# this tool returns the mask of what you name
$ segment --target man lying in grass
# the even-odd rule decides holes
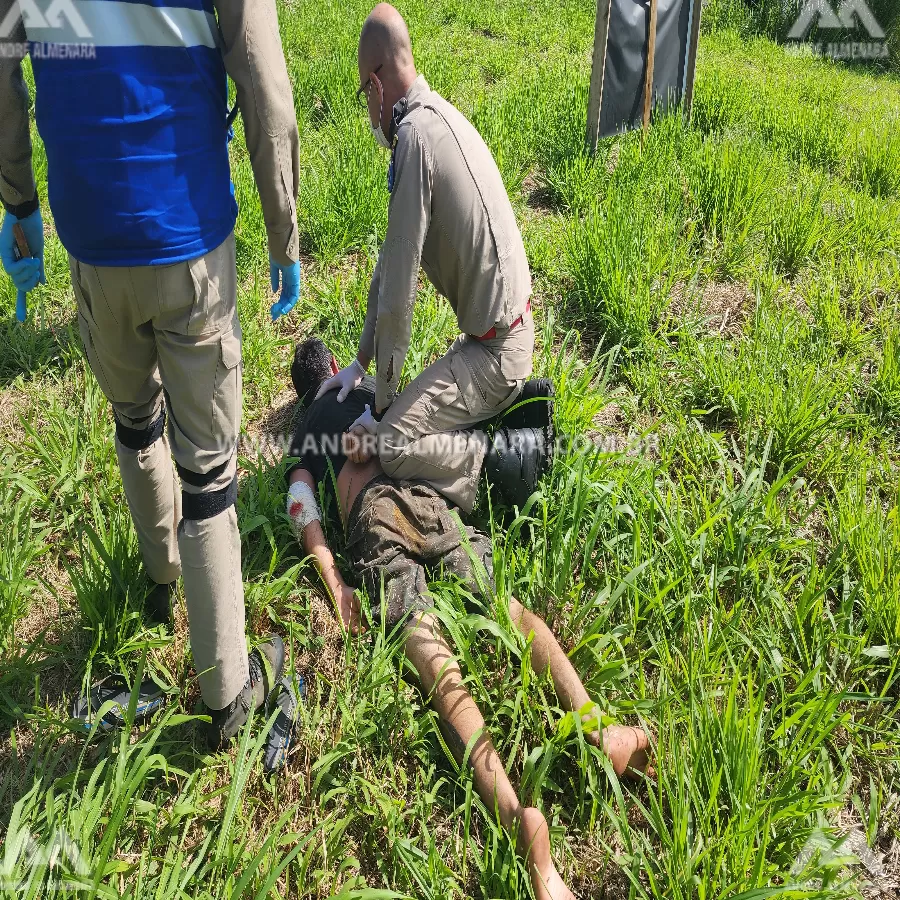
[[[373,615],[385,617],[385,627],[405,629],[405,653],[418,674],[423,690],[438,712],[448,745],[461,763],[468,748],[478,792],[489,809],[495,810],[504,828],[517,832],[519,849],[525,859],[537,900],[572,898],[551,860],[548,826],[539,809],[523,807],[486,732],[484,719],[464,684],[461,671],[434,615],[427,587],[426,568],[460,578],[475,597],[493,593],[491,539],[471,527],[462,527],[438,492],[424,482],[394,481],[385,475],[375,454],[365,464],[351,461],[353,437],[345,432],[366,405],[373,402],[374,385],[368,377],[339,404],[335,388],[313,401],[293,439],[290,455],[302,461],[289,471],[288,513],[307,552],[313,556],[345,626],[358,633],[363,627],[357,597],[342,577],[324,536],[316,496],[320,482],[335,496],[347,537],[347,554],[354,570],[379,608]],[[564,651],[543,621],[512,598],[509,607],[511,619],[525,636],[532,636],[532,665],[539,674],[549,670],[564,709],[582,711],[586,722],[599,722],[599,714]],[[641,729],[615,726],[589,732],[587,740],[607,753],[617,774],[647,768],[648,738]],[[301,403],[315,396],[321,384],[338,368],[331,353],[321,340],[310,339],[297,348],[291,374]],[[542,409],[549,426],[550,404],[545,400],[531,405]],[[383,609],[375,600],[383,596]]]

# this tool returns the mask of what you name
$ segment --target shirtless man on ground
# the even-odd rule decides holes
[[[345,626],[357,634],[363,627],[358,599],[339,571],[323,533],[317,499],[320,482],[335,499],[347,537],[346,555],[373,602],[373,615],[391,629],[400,626],[405,630],[405,654],[418,674],[423,691],[438,712],[448,745],[461,764],[467,747],[477,789],[485,805],[496,812],[504,828],[518,837],[518,850],[526,862],[537,900],[575,900],[553,864],[547,821],[537,807],[524,808],[486,731],[485,721],[465,685],[457,660],[440,628],[427,587],[426,571],[440,570],[463,581],[474,596],[493,594],[491,539],[453,516],[445,499],[425,482],[397,482],[384,475],[376,455],[362,465],[347,458],[359,456],[347,429],[374,398],[374,383],[368,377],[339,404],[335,388],[310,404],[295,435],[289,455],[301,461],[289,471],[288,514],[306,551],[313,556]],[[649,737],[639,728],[618,726],[597,729],[601,718],[572,664],[545,622],[514,599],[509,599],[509,616],[523,635],[531,638],[531,661],[536,673],[550,672],[562,708],[581,713],[589,731],[585,738],[608,755],[617,775],[644,771],[648,764]],[[313,338],[298,346],[291,374],[300,400],[308,403],[338,366],[324,342]],[[503,425],[516,425],[514,410]],[[534,422],[535,411],[531,408],[528,421]]]

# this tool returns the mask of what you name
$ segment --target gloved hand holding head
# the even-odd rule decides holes
[[[47,283],[44,268],[44,237],[42,216],[39,209],[25,217],[20,219],[7,211],[0,227],[0,261],[16,287],[18,292],[16,313],[17,321],[24,322],[27,315],[27,293],[34,289],[37,285]],[[15,224],[20,225],[31,253],[30,257],[20,257],[14,232]]]
[[[393,108],[406,94],[417,77],[407,25],[399,12],[388,3],[380,3],[374,8],[363,25],[358,48],[359,90],[358,95],[367,108],[372,132],[379,145],[390,148],[393,137]]]

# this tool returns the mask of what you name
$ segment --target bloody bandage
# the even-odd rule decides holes
[[[287,513],[293,524],[298,540],[302,538],[303,531],[312,521],[322,521],[315,494],[310,486],[301,481],[296,481],[290,487],[287,498]]]

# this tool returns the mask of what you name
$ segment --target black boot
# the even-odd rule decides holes
[[[251,652],[249,658],[250,677],[238,696],[224,709],[211,712],[211,724],[209,732],[209,742],[211,749],[218,750],[228,744],[238,733],[249,717],[251,710],[255,710],[262,706],[271,690],[281,677],[284,668],[285,650],[282,639],[275,634]]]
[[[549,379],[533,379],[525,382],[522,393],[508,412],[502,414],[498,424],[507,428],[534,428],[546,430],[549,443],[553,442],[555,387]]]
[[[509,503],[521,507],[536,490],[540,479],[552,467],[553,443],[548,441],[545,429],[531,427],[518,429],[500,428],[495,431],[492,443],[485,458],[484,471],[489,482],[499,488],[502,494]]]
[[[166,585],[153,583],[151,588],[144,602],[144,610],[148,620],[154,625],[171,625],[173,620],[173,606],[176,589],[176,581]]]

